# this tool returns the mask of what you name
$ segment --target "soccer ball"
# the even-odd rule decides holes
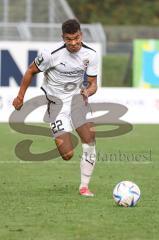
[[[121,181],[123,182],[119,182],[115,187],[113,191],[113,197],[116,203],[121,206],[126,207],[130,207],[135,206],[140,198],[140,190],[138,186],[134,183],[130,181]]]

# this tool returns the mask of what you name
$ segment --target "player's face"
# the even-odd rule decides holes
[[[66,33],[63,35],[63,39],[66,45],[66,47],[70,52],[75,53],[73,52],[78,52],[80,49],[81,48],[82,34],[80,31],[77,32],[73,34],[70,34]]]

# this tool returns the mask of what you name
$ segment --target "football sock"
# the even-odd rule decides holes
[[[91,143],[93,144],[82,144],[83,152],[80,165],[81,171],[81,181],[80,188],[84,187],[88,187],[88,185],[90,181],[91,176],[95,165],[96,159],[96,154],[95,143]]]

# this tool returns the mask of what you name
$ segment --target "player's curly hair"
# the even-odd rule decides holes
[[[81,31],[80,24],[78,20],[76,19],[69,19],[63,23],[62,26],[62,33],[65,34],[65,33],[72,34],[76,33],[77,31]]]

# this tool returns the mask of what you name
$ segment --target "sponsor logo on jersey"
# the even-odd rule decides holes
[[[56,69],[56,71],[60,73],[60,75],[64,76],[62,75],[67,76],[81,76],[84,72],[84,70],[80,70],[70,71],[60,71]]]

